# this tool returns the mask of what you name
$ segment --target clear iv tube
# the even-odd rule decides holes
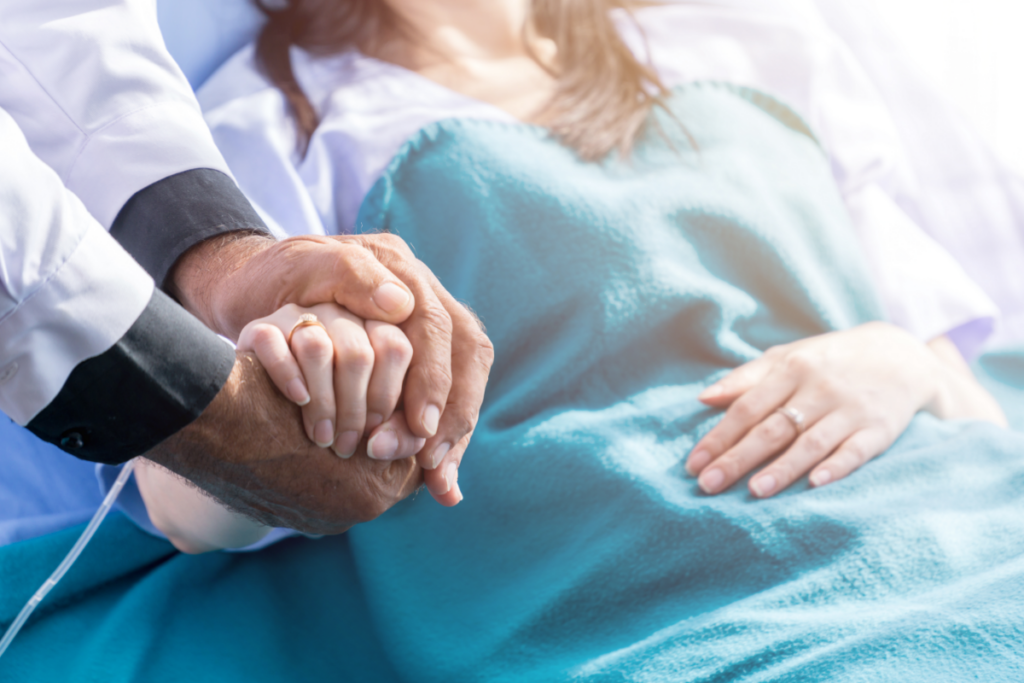
[[[95,533],[100,524],[108,513],[134,468],[135,459],[126,463],[97,511],[68,554],[53,573],[27,602],[0,641],[0,658],[2,656],[32,613],[49,592],[56,586],[77,559]]]

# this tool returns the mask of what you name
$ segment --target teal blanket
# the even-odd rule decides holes
[[[825,158],[806,126],[785,107],[758,93],[705,84],[680,90],[655,118],[632,158],[587,165],[536,128],[451,120],[422,131],[407,145],[363,204],[361,226],[400,233],[456,297],[473,307],[487,325],[498,355],[479,426],[459,477],[467,500],[450,511],[421,494],[341,538],[289,541],[252,556],[183,557],[116,518],[106,526],[60,593],[0,662],[0,676],[36,681],[325,680],[380,681],[1024,681],[1024,436],[977,423],[945,423],[920,415],[892,449],[846,480],[814,491],[799,486],[769,501],[753,501],[741,485],[718,497],[704,497],[682,468],[685,454],[719,417],[694,398],[707,383],[776,344],[877,319],[879,311]],[[0,550],[4,584],[0,620],[9,620],[72,539],[59,533]],[[1024,354],[1004,354],[985,367],[1013,407],[1024,404],[1013,384],[1024,377]]]

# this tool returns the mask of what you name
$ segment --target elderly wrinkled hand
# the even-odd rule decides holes
[[[451,297],[400,238],[388,234],[329,238],[310,236],[276,242],[264,236],[232,234],[204,242],[188,252],[173,269],[169,288],[184,306],[214,330],[236,340],[249,322],[271,315],[288,303],[306,307],[335,302],[360,319],[397,325],[413,347],[401,400],[410,436],[427,440],[417,455],[418,464],[427,471],[421,475],[432,495],[445,505],[455,505],[461,498],[454,483],[461,460],[475,427],[493,357],[493,348],[474,315]],[[220,500],[236,505],[224,497],[230,491],[247,489],[245,464],[237,461],[233,467],[213,467],[202,488],[221,490]],[[281,406],[265,405],[268,396],[242,391],[227,400],[258,402],[258,412],[276,413]],[[314,438],[319,415],[331,412],[321,406],[302,411],[306,435]],[[231,433],[220,435],[206,432],[211,461],[226,446]],[[304,480],[310,497],[328,496],[321,483],[305,473],[287,475]],[[246,493],[247,505],[257,505],[261,494],[268,502],[274,497],[274,483],[266,480],[263,493]],[[323,500],[312,506],[330,515],[331,501]],[[305,512],[283,510],[275,516],[302,518]],[[324,519],[322,525],[343,528],[347,521]],[[251,455],[254,465],[269,453]],[[335,440],[332,445],[338,451],[344,445]],[[336,418],[335,431],[346,419]],[[273,441],[257,445],[265,451]],[[184,434],[194,443],[199,438]]]
[[[841,479],[887,449],[901,435],[917,412],[924,409],[944,419],[977,418],[1005,426],[1005,418],[997,403],[976,381],[952,344],[942,337],[926,346],[901,329],[882,323],[872,323],[849,330],[822,335],[770,349],[760,358],[740,367],[702,393],[700,399],[709,405],[727,409],[723,420],[698,442],[688,457],[687,468],[705,493],[718,494],[763,464],[770,463],[749,481],[750,492],[761,499],[774,495],[810,471],[809,482],[817,487]]]
[[[365,440],[359,445],[354,456],[347,459],[310,442],[305,432],[300,407],[280,393],[254,353],[239,351],[234,369],[223,389],[197,420],[147,453],[147,458],[200,487],[230,509],[269,527],[286,527],[313,534],[338,534],[359,523],[374,519],[417,489],[422,481],[422,471],[412,457],[390,460],[374,460],[366,456]],[[392,430],[406,456],[412,455],[418,438],[408,430],[402,411],[396,411],[388,422],[377,428]]]

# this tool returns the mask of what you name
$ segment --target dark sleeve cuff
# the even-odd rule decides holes
[[[146,452],[196,419],[220,391],[232,371],[236,355],[232,348],[162,292],[156,289],[147,307],[122,339],[101,355],[82,362],[74,369],[56,398],[26,426],[37,436],[82,459],[109,464],[119,464]]]
[[[193,246],[207,239],[225,233],[241,231],[270,232],[232,179],[220,171],[209,169],[195,169],[168,177],[147,187],[133,195],[120,211],[109,232],[154,279],[162,289],[169,272],[180,256]]]

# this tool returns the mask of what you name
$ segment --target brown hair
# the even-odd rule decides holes
[[[532,0],[533,29],[556,44],[558,64],[554,67],[538,62],[556,78],[555,93],[541,114],[551,132],[586,159],[599,159],[616,148],[626,153],[641,130],[652,107],[659,104],[666,91],[653,69],[639,61],[622,40],[610,15],[613,9],[629,10],[629,0]],[[291,0],[279,10],[269,6],[267,0],[254,0],[268,19],[257,41],[257,60],[270,81],[283,92],[295,116],[302,153],[319,122],[317,113],[295,78],[288,50],[292,44],[318,55],[334,54],[352,48],[371,53],[386,37],[402,30],[397,17],[384,0]]]

